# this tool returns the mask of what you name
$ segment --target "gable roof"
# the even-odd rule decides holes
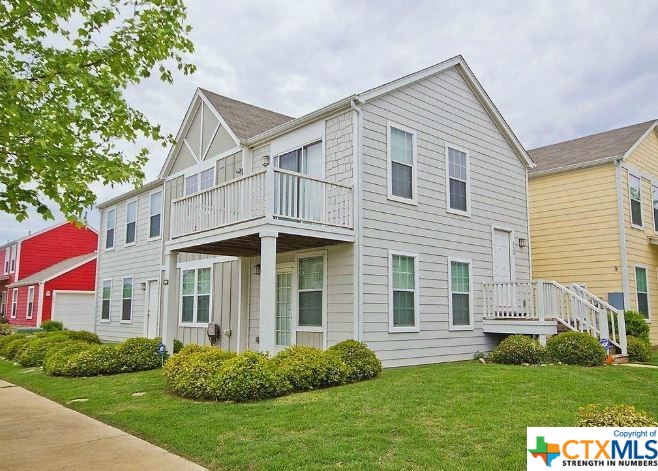
[[[78,256],[70,258],[55,264],[43,270],[18,281],[18,282],[8,285],[9,288],[35,284],[48,281],[66,273],[95,259],[97,254],[94,252],[92,253]]]
[[[555,173],[572,169],[599,165],[624,158],[646,134],[656,127],[658,121],[654,119],[649,121],[608,131],[561,142],[538,148],[529,151],[530,156],[535,162],[537,166],[528,173],[534,174],[542,174]]]
[[[270,129],[278,126],[295,118],[246,103],[200,88],[201,91],[215,109],[222,117],[233,132],[240,140],[248,139]]]
[[[4,249],[8,247],[16,244],[25,240],[32,238],[50,231],[59,227],[70,223],[73,224],[73,222],[66,220],[64,220],[56,224],[27,235],[20,238],[9,241],[4,244],[0,245],[0,250]],[[90,230],[98,235],[100,233],[92,226],[87,224],[81,227]]]

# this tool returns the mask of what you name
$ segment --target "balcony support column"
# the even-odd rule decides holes
[[[271,230],[267,230],[260,233],[261,247],[261,254],[260,263],[261,267],[260,282],[259,327],[259,350],[262,352],[274,352],[275,340],[276,280],[276,251],[278,232]]]
[[[170,251],[165,256],[164,273],[162,279],[162,294],[163,298],[161,318],[161,334],[162,340],[169,354],[173,354],[174,340],[176,336],[178,320],[178,286],[177,265],[178,251]]]

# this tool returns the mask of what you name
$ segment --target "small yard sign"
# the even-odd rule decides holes
[[[600,338],[600,343],[607,352],[610,348],[611,344],[609,340],[610,339],[603,338],[601,340]]]
[[[161,357],[162,363],[164,363],[164,356],[166,351],[166,347],[164,343],[161,342],[157,347],[158,353]]]

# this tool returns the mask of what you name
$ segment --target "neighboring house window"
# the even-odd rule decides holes
[[[5,317],[6,313],[6,296],[7,292],[3,290],[1,294],[0,292],[0,315]]]
[[[638,310],[645,318],[649,319],[649,310],[648,287],[647,272],[646,268],[640,267],[635,267],[636,286],[637,300]]]
[[[419,331],[419,297],[418,256],[412,254],[389,252],[389,331],[395,332]]]
[[[16,263],[17,253],[18,247],[15,245],[10,248],[11,257],[10,264],[11,262],[10,271],[11,273],[15,272],[16,267]]]
[[[18,292],[18,288],[14,288],[12,292],[12,300],[11,317],[12,319],[16,318],[17,314],[17,304]]]
[[[125,245],[134,244],[136,239],[136,229],[137,207],[137,201],[133,201],[126,204],[126,228]]]
[[[191,269],[182,271],[182,275],[181,324],[207,324],[210,320],[211,290],[211,284],[212,274],[210,266],[205,268]]]
[[[102,285],[102,301],[101,320],[110,320],[111,302],[112,280],[103,280]]]
[[[132,317],[133,293],[133,277],[127,277],[123,278],[122,289],[122,309],[121,320],[127,322],[131,321]]]
[[[213,167],[196,174],[186,177],[185,182],[185,195],[190,195],[211,188],[214,184],[215,169]]]
[[[34,286],[30,286],[28,289],[27,309],[26,314],[26,318],[28,319],[32,319],[33,314],[34,300]]]
[[[313,257],[300,258],[298,262],[298,325],[301,327],[322,327],[323,323],[323,299],[324,277],[324,256],[315,256]]]
[[[471,278],[471,264],[469,261],[449,260],[450,320],[449,327],[452,329],[472,329],[473,323],[471,304],[471,289],[472,285]]]
[[[449,211],[468,215],[470,210],[469,205],[468,160],[468,153],[447,146],[447,184]]]
[[[652,185],[652,203],[653,209],[654,231],[658,233],[658,186],[654,185]]]
[[[6,249],[4,253],[5,257],[4,268],[4,273],[5,275],[9,273],[10,257],[10,249]]]
[[[640,177],[634,175],[629,173],[629,191],[631,203],[631,222],[633,226],[642,227],[642,219],[641,196],[641,181]]]
[[[115,232],[116,218],[116,209],[111,209],[107,211],[106,232],[106,239],[105,248],[110,249],[114,247]]]
[[[404,130],[389,124],[388,132],[389,144],[388,142],[389,194],[390,198],[410,202],[415,202],[416,198],[416,152],[415,133]]]
[[[149,238],[158,238],[161,234],[161,224],[162,202],[162,192],[158,191],[150,195],[150,209],[149,232]]]

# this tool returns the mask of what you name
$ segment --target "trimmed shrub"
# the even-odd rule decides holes
[[[50,348],[46,354],[43,366],[44,372],[50,375],[59,376],[70,376],[71,369],[69,367],[71,360],[79,353],[83,351],[94,347],[94,345],[83,341],[73,340],[67,340],[66,342],[60,343]]]
[[[8,321],[4,315],[0,314],[0,324],[8,324]]]
[[[579,419],[576,425],[579,427],[658,427],[658,420],[643,411],[639,411],[632,405],[622,404],[606,407],[595,404],[590,404],[579,409]]]
[[[76,354],[71,356],[66,366],[66,371],[63,375],[80,377],[113,374],[123,371],[117,345],[109,344],[107,345],[92,345]]]
[[[545,349],[537,342],[523,335],[512,335],[507,337],[494,349],[490,355],[490,360],[496,363],[520,365],[524,363],[531,364],[537,364],[543,361],[545,354]]]
[[[0,356],[4,356],[3,351],[4,347],[10,342],[18,338],[25,337],[27,334],[14,333],[14,334],[4,336],[0,336]]]
[[[40,327],[43,331],[47,332],[51,332],[60,331],[64,330],[63,323],[59,321],[47,320],[42,323]]]
[[[354,340],[347,340],[334,345],[327,350],[335,353],[348,368],[347,381],[352,382],[360,381],[372,378],[378,376],[382,370],[382,364],[373,351],[369,349],[365,343]]]
[[[211,376],[209,383],[210,390],[217,391],[217,399],[238,402],[247,402],[270,398],[280,395],[285,389],[273,363],[264,354],[247,351],[225,361],[224,361],[218,374]]]
[[[25,367],[33,367],[42,366],[49,349],[58,344],[64,343],[69,340],[68,337],[60,333],[56,333],[46,336],[31,336],[16,355],[15,360],[16,362]]]
[[[641,313],[634,311],[625,311],[624,314],[625,319],[626,335],[648,340],[649,340],[650,328],[646,321],[645,317]]]
[[[97,334],[87,331],[78,331],[66,330],[61,333],[71,340],[78,340],[90,343],[96,344],[100,344],[101,342]]]
[[[13,332],[13,330],[10,324],[6,324],[0,323],[0,336],[7,336],[12,334]]]
[[[142,338],[131,338],[116,346],[116,352],[120,366],[120,371],[127,372],[147,370],[158,368],[162,366],[162,358],[158,351],[158,346],[162,340],[158,338],[154,339]]]
[[[292,345],[277,354],[272,360],[274,365],[281,376],[290,386],[294,390],[301,391],[310,390],[333,385],[344,384],[347,380],[350,371],[348,366],[343,362],[335,351],[323,351],[314,347],[299,345]]]
[[[602,364],[606,357],[606,351],[595,338],[584,332],[571,331],[552,336],[548,341],[546,347],[546,352],[547,356],[551,361],[560,362],[564,364],[586,366],[598,366]]]
[[[641,362],[645,362],[649,360],[651,356],[652,352],[651,344],[648,339],[640,338],[632,336],[627,336],[627,348],[630,361]]]
[[[215,347],[194,345],[197,348],[190,348],[189,344],[178,354],[174,355],[166,361],[163,371],[164,376],[169,390],[176,395],[192,399],[215,399],[219,398],[219,393],[215,388],[218,383],[210,380],[219,373],[223,362],[236,356],[235,353],[227,352]]]
[[[26,335],[15,338],[4,345],[0,354],[1,355],[8,360],[13,360],[22,347],[28,342],[31,337]]]
[[[180,340],[176,339],[174,341],[173,354],[179,353],[182,348],[183,348],[183,344]]]

